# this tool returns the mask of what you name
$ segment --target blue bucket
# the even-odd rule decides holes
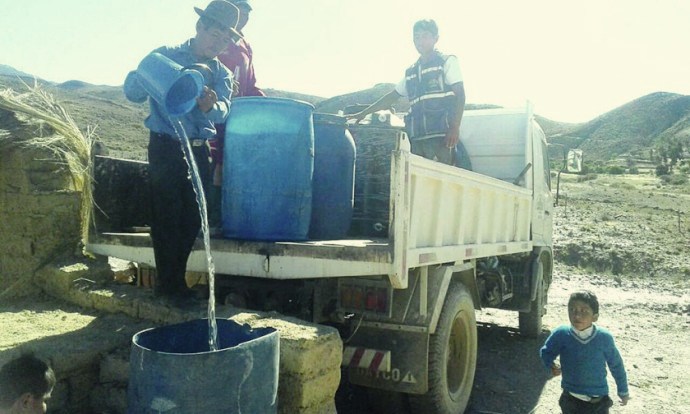
[[[218,319],[218,351],[209,352],[208,337],[208,319],[199,319],[183,323],[145,330],[134,335],[130,355],[130,372],[128,390],[128,414],[144,414],[164,412],[168,414],[183,414],[196,413],[215,414],[240,413],[276,413],[279,366],[279,333],[273,328],[252,329],[247,325],[241,325],[229,320]]]
[[[314,145],[315,149],[313,182],[312,189],[312,213],[309,234],[309,239],[341,239],[346,237],[352,221],[354,192],[354,179],[356,150],[354,141],[347,127],[347,121],[345,117],[330,114],[314,113]]]
[[[222,201],[222,228],[225,237],[249,240],[283,241],[307,239],[312,207],[312,179],[314,160],[313,106],[307,103],[285,98],[245,97],[233,99],[225,131]]]
[[[192,110],[196,105],[196,99],[203,93],[204,77],[198,70],[186,69],[172,60],[157,52],[153,52],[144,58],[137,67],[138,80],[151,97],[160,104],[170,116],[181,116]]]

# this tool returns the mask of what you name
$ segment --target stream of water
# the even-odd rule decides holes
[[[210,235],[208,223],[207,204],[206,199],[197,164],[193,155],[190,142],[181,122],[179,120],[171,118],[171,122],[178,136],[181,139],[184,157],[187,163],[198,206],[200,216],[208,270],[208,281],[209,291],[208,310],[209,332],[209,347],[210,351],[218,351],[217,334],[217,328],[215,312],[215,267],[211,253],[210,242]]]

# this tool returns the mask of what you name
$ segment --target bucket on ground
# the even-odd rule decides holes
[[[222,201],[222,228],[224,237],[250,240],[283,241],[307,239],[312,207],[312,177],[314,166],[313,106],[307,103],[285,98],[244,97],[233,99],[225,131]]]
[[[241,325],[229,320],[218,319],[218,351],[209,351],[208,319],[199,319],[191,321],[147,330],[134,334],[130,356],[130,371],[128,391],[128,414],[160,413],[175,414],[203,413],[208,414],[247,413],[276,413],[279,364],[279,333],[273,328],[252,329],[247,325]]]
[[[203,75],[197,70],[185,68],[160,53],[154,52],[146,56],[139,64],[136,72],[138,80],[151,97],[155,100],[172,116],[181,116],[192,110],[196,105],[196,98],[200,96],[203,91],[204,81]]]
[[[354,191],[354,181],[356,150],[355,143],[347,127],[347,121],[346,117],[330,114],[314,113],[314,170],[312,184],[312,210],[309,234],[309,239],[340,239],[346,237],[352,220]]]

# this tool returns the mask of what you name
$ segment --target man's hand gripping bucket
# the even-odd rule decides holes
[[[159,103],[169,115],[174,116],[184,115],[191,111],[196,105],[196,99],[202,94],[204,85],[204,77],[198,70],[184,68],[172,60],[157,52],[153,52],[143,59],[135,72],[131,72],[129,76],[136,76],[139,83],[153,99]]]

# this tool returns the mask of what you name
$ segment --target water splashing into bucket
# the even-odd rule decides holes
[[[182,123],[177,119],[171,117],[171,122],[182,144],[183,153],[188,166],[193,188],[195,193],[201,220],[201,226],[206,256],[208,271],[209,296],[208,305],[209,337],[209,349],[212,351],[218,351],[217,326],[215,312],[215,267],[211,253],[210,244],[210,235],[208,223],[207,204],[197,164],[193,155],[190,142]]]

